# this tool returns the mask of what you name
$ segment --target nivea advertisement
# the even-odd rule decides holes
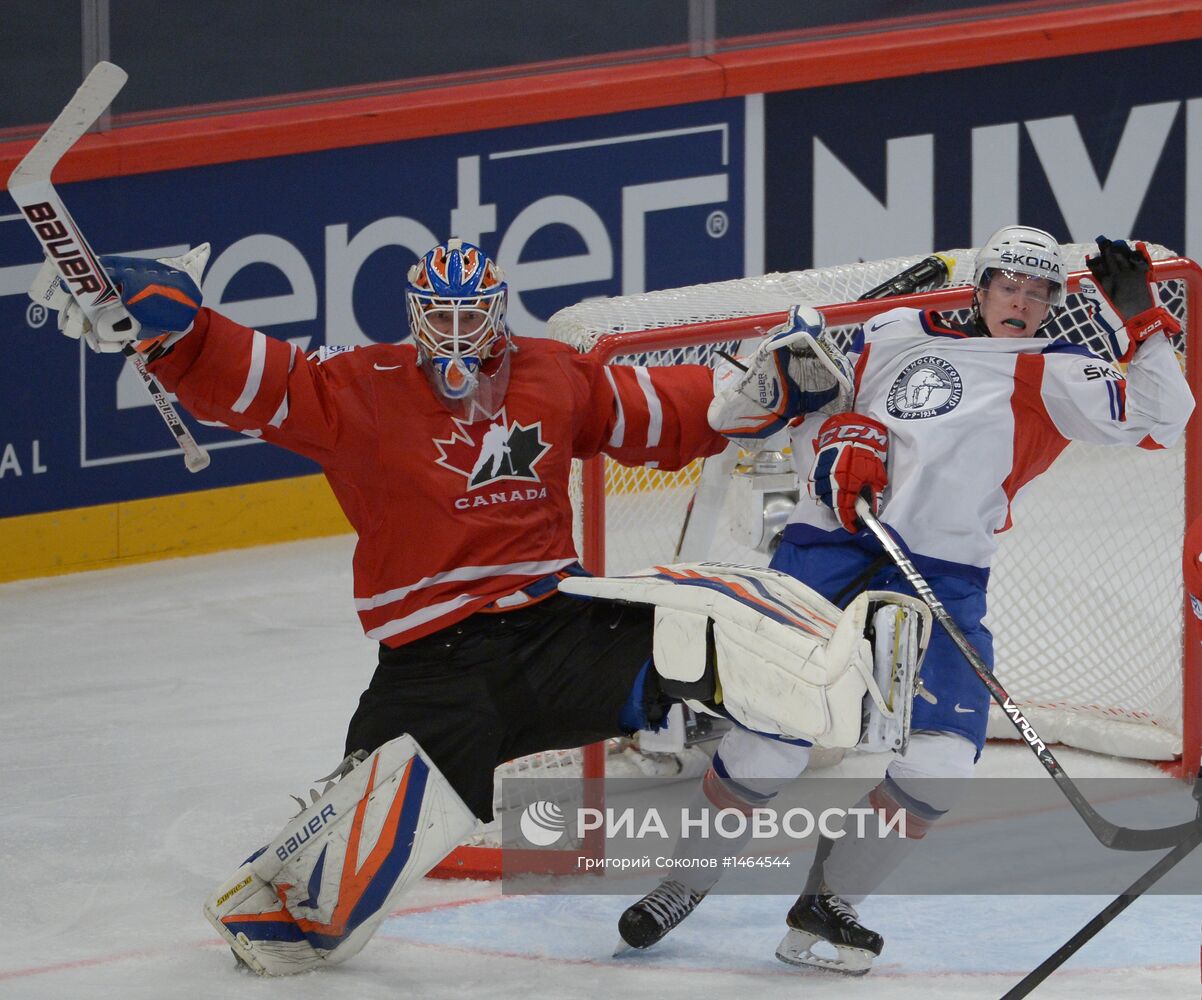
[[[1046,229],[1063,242],[1092,242],[1100,233],[1113,238],[1132,236],[1165,245],[1195,259],[1202,256],[1202,41],[1194,41],[889,79],[765,95],[766,269],[783,271],[983,244],[997,227],[1017,222]]]

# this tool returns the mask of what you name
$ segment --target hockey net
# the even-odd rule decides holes
[[[1179,760],[1185,769],[1197,768],[1202,675],[1183,643],[1183,591],[1179,572],[1185,520],[1202,512],[1186,483],[1198,481],[1200,442],[1194,419],[1184,442],[1164,452],[1070,444],[1050,471],[1031,484],[1013,505],[1015,529],[1002,535],[990,582],[989,625],[994,632],[997,675],[1045,738],[1099,752],[1155,760]],[[919,295],[859,302],[857,297],[923,258],[903,257],[583,302],[552,317],[548,335],[618,364],[712,363],[715,350],[734,351],[743,340],[760,338],[795,302],[821,307],[833,332],[845,342],[860,322],[899,304],[932,307],[964,319],[969,315],[975,248],[946,251],[957,262],[946,288]],[[698,531],[690,521],[688,556],[763,564],[769,557],[743,546],[732,537],[740,494],[733,489],[699,491],[700,462],[676,473],[627,468],[600,458],[579,468],[579,546],[589,568],[615,575],[678,557],[687,508],[695,493],[718,511]],[[1202,270],[1162,246],[1149,245],[1158,297],[1186,328],[1174,346],[1197,392],[1201,359],[1192,357],[1186,346],[1202,296]],[[1109,345],[1090,319],[1091,308],[1076,290],[1092,243],[1062,247],[1071,276],[1069,300],[1053,319],[1054,335],[1078,343],[1113,362]],[[1014,729],[999,713],[991,719],[990,736],[1013,737]]]
[[[1044,738],[1102,753],[1176,763],[1178,772],[1196,771],[1202,734],[1202,668],[1194,649],[1184,646],[1184,598],[1180,575],[1181,545],[1187,520],[1202,513],[1196,488],[1202,444],[1194,419],[1183,443],[1162,452],[1071,444],[1048,472],[1026,488],[1013,507],[1014,530],[1002,534],[990,581],[988,624],[994,634],[997,675]],[[615,365],[712,364],[718,350],[734,352],[761,337],[797,302],[821,308],[829,327],[845,344],[860,322],[897,305],[932,307],[962,319],[969,315],[975,248],[946,251],[957,262],[946,288],[917,295],[860,302],[858,297],[923,258],[910,256],[587,301],[560,311],[549,322],[548,335]],[[686,557],[765,565],[769,557],[736,536],[748,494],[732,487],[749,455],[730,453],[674,472],[624,467],[604,457],[572,464],[577,546],[585,566],[595,573],[619,574]],[[1181,320],[1185,331],[1173,345],[1196,393],[1202,382],[1202,361],[1186,349],[1202,295],[1202,269],[1161,246],[1149,245],[1158,299]],[[498,794],[503,777],[602,778],[624,747],[612,744],[553,752],[510,763],[498,770]],[[1090,308],[1076,290],[1092,243],[1062,246],[1070,274],[1068,302],[1051,320],[1056,336],[1079,343],[1112,362],[1109,344],[1090,321]],[[498,823],[449,857],[440,873],[488,877],[501,872]],[[1015,730],[996,708],[991,709],[990,737],[1014,738]],[[573,844],[568,854],[589,853],[596,845]]]

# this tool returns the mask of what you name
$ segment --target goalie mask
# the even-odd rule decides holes
[[[1063,307],[1066,297],[1067,274],[1057,241],[1046,231],[1012,224],[995,232],[977,254],[974,271],[973,321],[982,334],[990,336],[1034,336],[1055,308]],[[1030,316],[1015,317],[1012,312],[1024,313],[1028,310],[1007,310],[1007,304],[1019,300],[1029,308]],[[989,293],[997,300],[986,307],[981,298]]]
[[[419,365],[441,402],[456,416],[485,418],[496,413],[503,402],[509,375],[509,352],[513,347],[506,323],[507,286],[500,268],[478,247],[454,237],[430,250],[408,273],[406,300],[409,328],[417,349]]]

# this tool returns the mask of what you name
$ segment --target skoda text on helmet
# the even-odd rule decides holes
[[[508,380],[509,352],[512,346],[506,322],[507,286],[500,268],[478,246],[453,238],[433,248],[409,270],[406,291],[406,303],[410,331],[417,349],[419,364],[440,400],[459,416],[492,416],[501,406]]]
[[[1065,303],[1067,277],[1058,242],[1048,232],[1030,227],[1012,225],[1003,227],[995,232],[977,254],[974,271],[974,285],[979,289],[988,286],[995,270],[1045,279],[1051,283],[1050,307],[1060,307]]]

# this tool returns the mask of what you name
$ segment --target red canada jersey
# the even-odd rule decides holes
[[[192,415],[262,438],[317,461],[358,537],[354,558],[355,603],[367,636],[396,647],[445,627],[576,561],[568,486],[571,459],[606,453],[622,463],[673,469],[722,450],[727,441],[707,426],[706,411],[712,395],[710,370],[703,366],[642,367],[606,366],[556,341],[516,337],[505,404],[496,415],[470,421],[456,418],[442,406],[417,364],[415,347],[408,344],[322,349],[307,359],[296,348],[202,308],[193,330],[151,369]]]

